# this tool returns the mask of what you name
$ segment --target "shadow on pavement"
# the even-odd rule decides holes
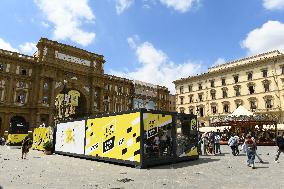
[[[181,162],[168,165],[163,165],[149,168],[152,169],[175,169],[182,168],[190,166],[204,164],[204,163],[208,163],[218,161],[221,159],[214,159],[201,157],[201,158],[197,159],[199,160],[187,161]]]
[[[255,168],[257,169],[262,168],[270,168],[267,166],[256,166]]]

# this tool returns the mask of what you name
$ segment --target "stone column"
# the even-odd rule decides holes
[[[94,87],[92,81],[91,84],[89,94],[89,115],[95,114],[94,113],[94,97],[95,99],[94,92],[95,92]]]
[[[6,96],[6,101],[7,99],[8,104],[13,104],[14,100],[14,92],[16,87],[15,83],[15,79],[14,81],[11,77],[9,77],[6,90],[5,93],[7,94],[3,94]]]
[[[4,116],[2,117],[3,119],[2,120],[1,127],[1,131],[0,132],[1,136],[3,136],[5,131],[8,131],[10,126],[10,117],[11,117],[9,113],[4,113]]]
[[[41,105],[42,104],[43,90],[43,84],[44,82],[42,78],[41,78],[39,82],[39,85],[38,90],[39,88],[38,93],[38,105]]]
[[[52,78],[51,82],[50,91],[50,100],[49,104],[51,109],[54,109],[55,107],[55,82]]]

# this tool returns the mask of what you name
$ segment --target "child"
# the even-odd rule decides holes
[[[25,159],[26,159],[27,153],[28,153],[30,148],[31,148],[32,144],[32,140],[31,142],[30,138],[26,137],[23,141],[22,146],[22,157],[20,158]]]

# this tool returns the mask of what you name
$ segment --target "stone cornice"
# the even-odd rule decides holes
[[[38,44],[42,43],[43,45],[48,47],[49,46],[54,48],[58,50],[61,50],[70,52],[76,54],[81,54],[83,56],[90,57],[90,58],[94,57],[98,59],[103,63],[105,63],[104,57],[105,56],[101,55],[87,51],[83,49],[79,48],[75,46],[68,45],[60,43],[56,41],[53,41],[49,39],[45,38],[41,38],[38,43]]]
[[[36,60],[36,58],[31,56],[25,55],[17,52],[7,51],[9,50],[0,49],[0,56],[1,56],[11,59],[23,60],[31,62],[35,62]]]
[[[197,80],[209,78],[214,75],[216,75],[216,74],[220,76],[220,74],[227,73],[234,70],[244,68],[248,68],[248,66],[254,66],[255,63],[262,64],[260,63],[265,63],[268,61],[275,60],[284,59],[284,54],[281,54],[281,55],[270,57],[265,59],[261,59],[256,61],[246,63],[246,64],[237,65],[233,67],[230,67],[214,71],[198,74],[194,76],[190,76],[186,78],[182,78],[174,81],[172,82],[176,85],[177,84],[182,84],[185,82],[192,81],[190,82]]]

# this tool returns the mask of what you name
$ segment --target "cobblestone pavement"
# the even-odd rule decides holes
[[[169,165],[163,165],[141,170],[125,166],[93,161],[58,155],[47,156],[41,152],[32,150],[28,155],[28,159],[24,160],[20,159],[21,149],[9,149],[5,146],[0,146],[0,189],[17,189],[64,188],[68,189],[87,188],[127,188],[134,189],[167,188],[192,188],[196,189],[215,188],[236,188],[240,189],[247,188],[257,189],[264,188],[270,188],[277,189],[284,188],[284,154],[280,155],[279,163],[274,162],[276,147],[259,147],[258,152],[264,161],[263,165],[256,160],[256,169],[252,169],[246,165],[246,156],[243,154],[235,157],[231,155],[229,147],[225,146],[221,147],[223,154],[216,156],[201,156],[199,160]]]

